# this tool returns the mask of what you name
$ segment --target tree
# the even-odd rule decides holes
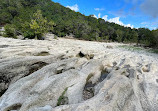
[[[20,35],[21,33],[25,38],[34,39],[35,38],[35,34],[33,29],[30,28],[30,23],[25,21],[24,23],[21,23]]]
[[[20,34],[24,35],[24,37],[30,38],[32,39],[36,37],[36,38],[41,39],[44,34],[48,32],[52,32],[58,36],[63,37],[66,35],[73,34],[76,38],[88,40],[110,40],[120,42],[126,42],[131,43],[136,42],[144,45],[149,46],[155,47],[157,43],[157,31],[152,31],[152,32],[148,29],[144,28],[136,29],[132,29],[128,27],[121,26],[117,24],[113,23],[111,23],[100,18],[98,19],[92,16],[93,15],[87,16],[86,16],[78,12],[72,11],[71,9],[67,8],[66,8],[58,3],[55,3],[51,0],[0,0],[0,26],[5,26],[3,25],[9,24],[13,26],[6,26],[7,32],[9,36],[12,36],[20,33]],[[54,27],[54,22],[56,25]]]
[[[5,24],[4,30],[5,28],[4,35],[5,37],[9,37],[16,38],[16,30],[14,25],[12,24],[7,24],[6,26]]]
[[[158,48],[158,28],[157,30],[153,30],[152,32],[152,36],[153,40],[152,43],[154,47]]]
[[[131,34],[131,37],[130,41],[134,43],[138,43],[138,33],[137,32],[133,30]]]
[[[139,43],[143,44],[147,46],[151,46],[153,44],[151,44],[153,40],[152,34],[150,30],[147,28],[139,28],[138,30],[138,34],[139,36],[138,37]]]
[[[42,16],[41,11],[42,10],[37,10],[37,12],[33,14],[33,19],[31,21],[30,25],[30,29],[32,29],[34,33],[36,38],[38,39],[42,39],[42,36],[48,32],[48,31],[53,30],[54,21],[53,23],[53,21],[49,22],[48,21],[47,19]]]
[[[114,39],[112,35],[113,35],[115,31],[113,27],[109,26],[108,27],[108,35],[110,40],[114,41]]]
[[[116,38],[118,42],[122,42],[123,35],[123,31],[122,31],[119,29],[117,29],[116,32],[117,38]]]

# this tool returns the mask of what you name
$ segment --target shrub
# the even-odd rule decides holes
[[[33,19],[31,21],[30,25],[30,29],[33,30],[33,31],[35,35],[38,39],[42,39],[42,36],[48,32],[48,31],[52,31],[53,29],[54,22],[53,21],[49,22],[48,22],[47,18],[44,18],[41,13],[41,10],[37,10],[37,12],[33,14]]]
[[[0,31],[0,36],[2,36],[1,32]]]
[[[25,37],[23,38],[34,39],[35,38],[35,34],[34,34],[33,30],[30,29],[30,27],[29,22],[23,22],[25,23],[21,24],[22,29],[21,27],[21,34]]]
[[[5,37],[9,37],[16,38],[16,30],[14,25],[10,24],[6,24],[4,27],[5,30],[3,36]]]
[[[41,11],[42,10],[37,10],[37,12],[33,14],[32,18],[31,16],[32,20],[31,18],[30,22],[26,22],[21,24],[21,31],[22,35],[26,38],[33,39],[35,39],[33,38],[42,40],[44,39],[43,37],[47,32],[52,31],[53,31],[54,22],[52,21],[50,21],[48,22],[47,18],[43,17]]]
[[[54,39],[58,39],[59,38],[55,35],[54,34]]]

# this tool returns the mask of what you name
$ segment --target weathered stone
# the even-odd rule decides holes
[[[35,40],[18,40],[0,37],[0,41],[3,53],[0,53],[0,92],[2,96],[0,98],[0,111],[158,111],[158,93],[157,95],[158,88],[158,56],[156,55],[149,56],[150,54],[141,53],[126,51],[114,47],[120,44],[91,42],[70,39],[48,40],[41,41]],[[41,52],[48,52],[50,55],[40,56],[35,56]],[[114,49],[107,48],[107,46],[112,46]],[[80,55],[77,58],[76,55]]]

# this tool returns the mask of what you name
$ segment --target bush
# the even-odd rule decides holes
[[[35,35],[38,39],[42,39],[43,36],[49,31],[53,31],[53,27],[54,23],[53,21],[48,22],[47,18],[44,18],[42,15],[41,10],[37,10],[37,12],[33,14],[33,19],[32,19],[30,24],[28,25],[30,25],[30,29],[33,30],[33,31]]]
[[[55,35],[54,34],[54,39],[58,39],[59,38]]]
[[[2,36],[2,31],[0,31],[0,36]]]
[[[4,28],[5,30],[3,36],[6,37],[18,38],[16,36],[16,30],[14,26],[15,25],[9,24],[5,25]]]
[[[21,28],[22,26],[21,30],[22,34],[25,38],[34,39],[34,38],[37,39],[42,40],[45,38],[43,37],[47,32],[52,31],[53,31],[54,22],[52,21],[48,21],[46,17],[45,19],[42,15],[41,10],[37,10],[37,12],[33,14],[32,19],[31,18],[30,22],[26,22],[21,24]]]
[[[35,38],[35,35],[32,31],[28,30],[23,33],[24,38],[33,39]]]

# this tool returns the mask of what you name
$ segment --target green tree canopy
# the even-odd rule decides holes
[[[63,6],[58,3],[55,3],[51,0],[0,0],[0,25],[12,24],[14,26],[16,34],[22,34],[26,37],[31,38],[35,38],[35,36],[39,38],[49,31],[57,35],[58,36],[62,37],[66,35],[73,34],[75,38],[90,40],[107,40],[114,41],[131,43],[136,42],[140,44],[144,44],[147,46],[155,46],[155,42],[157,38],[155,34],[156,34],[156,31],[152,31],[146,28],[132,29],[129,27],[120,26],[120,25],[114,23],[110,23],[100,18],[99,19],[95,18],[91,15],[90,16],[86,16],[78,12],[73,11],[70,9]],[[57,24],[54,27],[53,26],[52,28],[53,24]],[[49,22],[52,21],[54,22]]]
[[[24,34],[24,36],[30,35],[31,37],[33,36],[38,39],[42,39],[42,35],[43,37],[44,35],[45,34],[49,31],[53,31],[54,22],[52,21],[48,22],[47,18],[42,16],[41,10],[37,10],[37,12],[33,14],[30,24],[29,22],[24,22],[26,23],[22,24],[22,31]]]

